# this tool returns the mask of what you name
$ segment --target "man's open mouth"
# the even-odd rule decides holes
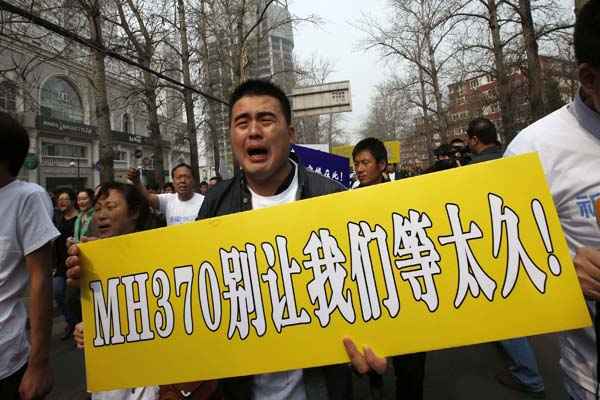
[[[249,157],[251,161],[259,162],[264,161],[265,161],[268,155],[268,151],[267,148],[263,147],[251,147],[247,149],[248,158]]]

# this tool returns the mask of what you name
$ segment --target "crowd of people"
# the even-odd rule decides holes
[[[29,150],[29,138],[24,128],[10,114],[0,113],[0,213],[4,221],[0,226],[0,399],[41,399],[51,391],[53,374],[49,365],[53,299],[66,322],[65,340],[73,336],[78,346],[83,347],[83,327],[78,293],[81,268],[77,243],[122,235],[163,225],[170,225],[273,206],[346,190],[338,183],[305,169],[300,161],[290,158],[290,146],[295,138],[289,99],[279,88],[267,81],[251,80],[241,84],[230,97],[230,131],[232,148],[239,167],[233,179],[222,181],[217,178],[196,187],[190,165],[180,164],[171,171],[172,184],[165,186],[160,194],[144,187],[136,169],[128,171],[129,183],[105,182],[94,190],[61,190],[56,195],[54,207],[48,193],[40,186],[16,179]],[[600,396],[598,379],[600,279],[600,227],[593,213],[581,212],[580,202],[584,197],[596,201],[600,198],[600,25],[600,1],[590,1],[580,12],[575,31],[575,48],[580,86],[577,97],[569,104],[525,129],[504,149],[497,139],[497,133],[492,121],[479,117],[469,124],[466,141],[455,141],[438,149],[431,172],[528,152],[537,152],[540,157],[594,325],[588,328],[561,333],[561,367],[566,391],[571,400],[599,400]],[[336,365],[203,382],[136,388],[91,394],[93,399],[122,400],[191,398],[196,399],[352,399],[352,372],[368,375],[373,393],[381,387],[381,375],[393,364],[398,399],[423,399],[426,353],[393,357],[389,360],[380,357],[370,348],[359,350],[348,337],[339,344],[346,349],[349,364]],[[536,398],[545,398],[544,383],[539,373],[534,352],[525,337],[500,342],[514,364],[496,376],[500,383]],[[352,155],[357,181],[356,189],[386,182],[403,174],[388,167],[386,149],[378,139],[368,138],[356,144]],[[29,291],[28,311],[23,299]]]

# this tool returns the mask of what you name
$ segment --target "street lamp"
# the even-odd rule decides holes
[[[69,163],[70,167],[77,167],[77,184],[76,189],[79,190],[80,188],[80,159],[77,159],[73,160]]]

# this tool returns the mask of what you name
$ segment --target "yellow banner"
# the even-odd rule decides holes
[[[392,164],[399,163],[400,161],[400,142],[398,141],[385,141],[384,144],[386,148],[388,155],[388,163]]]
[[[343,337],[351,337],[359,346],[370,345],[378,354],[389,356],[583,327],[591,323],[537,155],[530,154],[254,211],[82,244],[84,275],[82,284],[86,351],[87,382],[91,391],[253,374],[348,362],[342,343]]]
[[[352,153],[354,146],[350,145],[344,145],[342,146],[336,146],[331,148],[331,153],[337,155],[348,158],[350,160],[350,164],[354,163],[353,162]]]
[[[388,163],[400,163],[400,141],[386,141],[383,142],[388,154]],[[333,154],[348,158],[351,166],[352,167],[353,162],[352,153],[354,146],[350,145],[346,145],[342,146],[338,146],[332,147],[331,152]]]

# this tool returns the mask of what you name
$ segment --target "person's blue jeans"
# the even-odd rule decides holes
[[[66,307],[65,303],[66,297],[66,278],[62,276],[53,276],[53,291],[54,299],[56,303],[58,309],[61,315],[65,316],[66,320]]]
[[[533,349],[526,338],[515,338],[499,342],[512,361],[513,365],[508,368],[515,378],[533,391],[540,391],[544,390],[544,382],[539,372],[536,358]]]
[[[66,300],[67,296],[66,277],[60,276],[54,276],[53,279],[53,287],[54,299],[57,305],[59,312],[63,315],[68,326],[72,329],[77,322],[73,314],[73,313],[68,306]]]

